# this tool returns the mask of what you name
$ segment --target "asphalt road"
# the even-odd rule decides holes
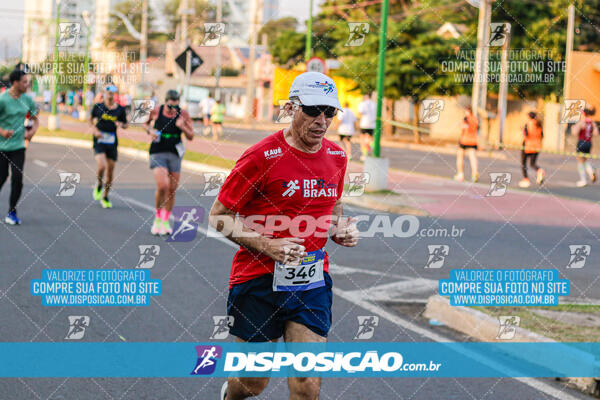
[[[99,342],[208,342],[213,329],[212,316],[224,314],[229,270],[234,248],[224,242],[199,234],[191,243],[173,243],[151,236],[149,232],[153,216],[153,181],[146,162],[121,155],[116,171],[112,210],[103,210],[90,196],[95,174],[92,150],[33,142],[27,153],[25,189],[19,211],[23,226],[0,226],[0,249],[2,269],[0,300],[0,339],[9,342],[63,342],[68,329],[68,315],[88,315],[91,321],[82,341]],[[572,296],[590,301],[600,299],[596,262],[589,260],[585,268],[568,270],[564,268],[569,259],[568,244],[592,242],[600,232],[583,227],[571,229],[471,221],[419,218],[420,227],[464,228],[463,237],[364,238],[354,250],[329,244],[335,290],[331,341],[353,341],[358,328],[357,315],[380,315],[380,322],[371,340],[406,342],[444,339],[461,341],[466,339],[444,327],[430,325],[425,320],[401,313],[393,304],[421,299],[429,293],[414,293],[407,289],[399,298],[387,303],[375,301],[373,297],[384,292],[379,286],[395,282],[408,288],[417,278],[431,283],[447,275],[451,267],[495,268],[501,266],[558,267],[572,282]],[[138,245],[160,244],[160,254],[152,270],[152,277],[163,280],[162,296],[153,297],[150,307],[43,307],[39,297],[30,296],[29,280],[39,278],[44,268],[135,268],[139,258]],[[323,382],[321,399],[476,399],[499,398],[504,400],[571,399],[588,398],[549,379],[370,379],[328,379]],[[178,379],[57,379],[0,379],[0,399],[216,399],[223,380],[218,378]],[[214,198],[201,195],[203,176],[184,171],[176,205],[196,205],[208,210]],[[425,269],[427,244],[449,243],[451,252],[442,269]],[[81,181],[73,197],[57,197],[60,171],[81,173]],[[284,379],[274,379],[259,399],[287,399],[287,386]],[[0,194],[0,205],[7,204],[7,187]],[[348,214],[372,213],[358,208],[348,208]]]
[[[576,160],[572,157],[560,156],[549,154],[541,154],[538,158],[538,164],[547,171],[546,183],[541,187],[535,184],[535,172],[529,167],[529,177],[533,185],[528,190],[594,201],[600,201],[600,183],[583,188],[575,188],[575,181],[579,179],[576,168]],[[445,177],[452,178],[456,171],[456,157],[454,153],[448,154],[437,152],[415,150],[382,146],[382,156],[390,159],[390,167],[413,172],[429,174]],[[511,186],[516,186],[522,175],[520,164],[520,152],[509,150],[498,152],[505,155],[505,160],[483,157],[479,157],[480,182],[490,183],[489,172],[508,172],[512,174]],[[267,131],[231,128],[224,125],[224,140],[248,144],[253,144],[271,133]],[[353,143],[353,155],[357,160],[360,155],[360,147],[357,143]],[[467,158],[465,158],[465,178],[470,179],[470,166]],[[333,133],[327,136],[332,140],[338,140],[338,136]],[[202,132],[201,123],[196,123],[196,132]],[[595,160],[596,167],[600,169],[600,160]]]

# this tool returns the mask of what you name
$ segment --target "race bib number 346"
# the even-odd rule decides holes
[[[277,262],[275,264],[273,283],[273,291],[303,291],[320,287],[325,285],[323,269],[324,265],[324,258],[325,252],[323,248],[312,252],[309,252],[300,265],[296,266],[287,265]]]

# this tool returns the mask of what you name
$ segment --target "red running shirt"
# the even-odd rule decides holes
[[[274,231],[273,237],[292,237],[291,231],[306,232],[306,218],[317,218],[331,215],[335,203],[342,195],[346,165],[346,156],[344,151],[336,144],[324,138],[321,149],[315,153],[305,153],[290,146],[285,140],[281,130],[262,140],[245,151],[219,191],[218,199],[224,206],[242,216],[271,216],[276,215],[287,216],[293,221],[290,229]],[[240,247],[233,259],[229,287],[274,272],[274,260],[263,254]],[[307,253],[325,247],[327,235],[313,235],[302,234]],[[325,253],[324,271],[328,273],[328,257]],[[252,222],[264,226],[264,222],[257,218]],[[322,233],[327,229],[316,229]]]
[[[585,119],[585,125],[579,132],[579,139],[580,141],[591,142],[593,134],[593,126],[592,124],[594,123],[591,118],[587,117]]]

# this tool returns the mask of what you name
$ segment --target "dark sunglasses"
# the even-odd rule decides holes
[[[180,106],[179,108],[179,105],[166,104],[168,105],[166,106],[170,109],[174,109],[179,110]]]
[[[319,116],[322,113],[324,113],[326,118],[333,118],[337,113],[337,108],[330,106],[313,106],[301,105],[302,111],[307,115],[314,118]]]

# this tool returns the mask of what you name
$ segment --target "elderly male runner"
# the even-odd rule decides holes
[[[358,231],[354,222],[342,216],[342,195],[347,156],[339,146],[323,137],[340,107],[335,83],[326,75],[315,72],[307,72],[298,76],[292,84],[285,109],[292,117],[291,126],[269,136],[248,149],[240,158],[222,187],[210,213],[210,224],[241,246],[233,259],[227,305],[228,315],[235,317],[230,332],[240,341],[260,342],[277,340],[281,337],[290,342],[325,342],[331,325],[332,281],[328,273],[328,256],[324,249],[329,234],[338,245],[354,247],[358,240]],[[243,235],[228,232],[226,225],[237,215],[242,216],[287,216],[293,220],[289,229],[275,230],[272,235],[258,233],[260,223],[252,228],[245,222]],[[267,386],[269,378],[236,378],[228,378],[221,391],[221,399],[234,400],[243,399],[260,394]],[[317,399],[320,391],[320,377],[305,378],[289,377],[290,399]],[[320,225],[315,230],[307,229],[307,221],[328,216],[334,220],[332,230]],[[304,222],[294,224],[294,218],[300,216]]]

